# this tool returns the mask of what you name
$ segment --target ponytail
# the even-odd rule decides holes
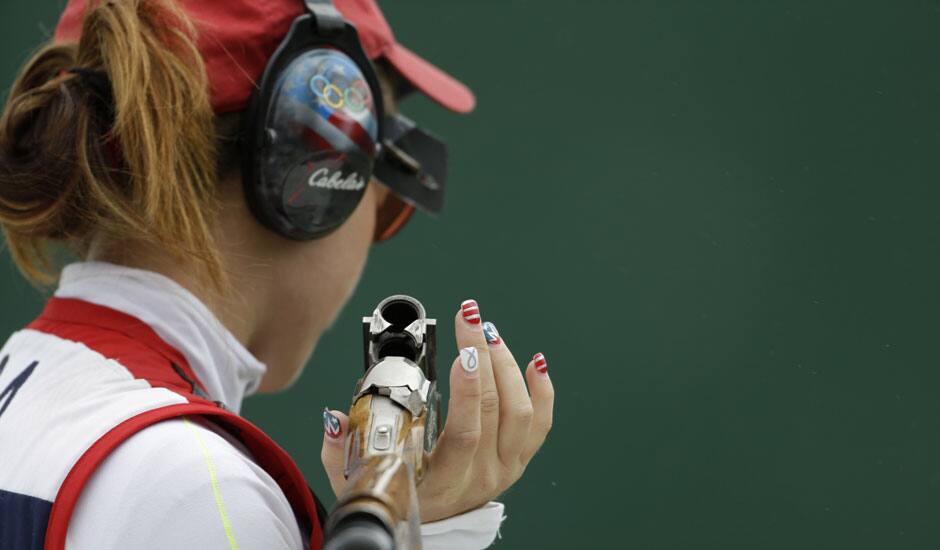
[[[57,245],[63,245],[79,256],[86,254],[92,238],[100,235],[110,240],[141,239],[158,244],[180,260],[192,263],[200,274],[217,289],[224,285],[224,272],[211,227],[215,212],[216,156],[214,141],[214,119],[204,64],[195,45],[195,31],[190,21],[171,0],[107,0],[87,8],[78,44],[47,44],[27,63],[15,81],[0,121],[0,221],[14,261],[27,278],[41,284],[53,281],[56,270],[52,260]]]

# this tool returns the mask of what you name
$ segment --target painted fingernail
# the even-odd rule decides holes
[[[337,439],[341,437],[342,431],[340,422],[338,418],[330,412],[330,410],[325,408],[323,412],[324,429],[327,436],[332,439]]]
[[[478,351],[475,347],[468,347],[461,349],[459,353],[461,366],[469,376],[476,376],[479,364]]]
[[[485,338],[488,344],[493,345],[497,345],[501,343],[501,339],[497,330],[494,324],[490,322],[483,322],[483,330]]]
[[[543,375],[547,375],[547,362],[544,355],[542,353],[538,353],[533,356],[535,370],[539,373]]]
[[[478,325],[481,321],[478,304],[475,300],[470,299],[462,302],[461,307],[463,318],[469,323],[473,325]]]

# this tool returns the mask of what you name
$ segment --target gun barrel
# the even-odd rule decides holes
[[[436,388],[435,355],[435,320],[426,318],[424,307],[416,299],[403,295],[393,295],[380,302],[371,316],[362,318],[366,372],[358,382],[353,399],[346,439],[346,474],[348,481],[327,523],[327,550],[383,549],[414,550],[421,548],[420,525],[416,485],[424,474],[425,455],[435,444],[439,427],[437,409],[440,398]]]
[[[395,541],[384,525],[373,516],[369,515],[358,515],[348,517],[333,528],[331,536],[324,546],[324,550],[395,550]]]

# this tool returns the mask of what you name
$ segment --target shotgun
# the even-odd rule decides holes
[[[349,423],[345,443],[345,475],[348,481],[327,521],[325,550],[421,550],[420,523],[416,485],[421,482],[427,463],[427,453],[432,451],[441,428],[436,366],[436,320],[427,318],[424,306],[417,300],[407,295],[393,295],[381,301],[370,316],[362,319],[365,374],[357,382],[349,415]]]

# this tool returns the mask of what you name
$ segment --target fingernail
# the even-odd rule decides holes
[[[327,436],[332,439],[337,439],[341,437],[342,433],[341,425],[339,419],[329,411],[326,407],[323,412],[324,429]]]
[[[459,357],[460,355],[460,363],[463,369],[468,376],[475,377],[477,374],[479,364],[478,355],[478,350],[474,347],[467,347],[460,350]]]
[[[547,375],[547,362],[544,355],[542,353],[538,353],[533,356],[535,370],[540,374]]]
[[[490,322],[484,322],[483,326],[483,330],[485,338],[488,344],[493,345],[497,345],[501,343],[501,339],[497,330],[494,324]]]
[[[461,305],[462,314],[465,321],[473,325],[478,325],[481,321],[478,304],[475,300],[469,299],[471,300],[465,300]]]

